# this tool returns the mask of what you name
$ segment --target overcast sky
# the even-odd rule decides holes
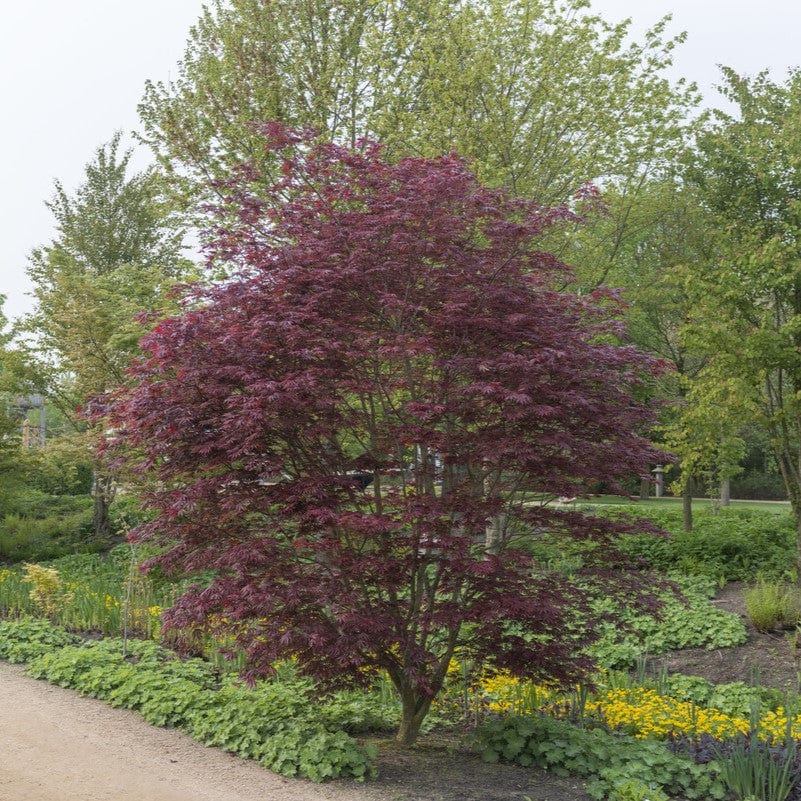
[[[42,203],[52,195],[54,179],[58,178],[69,191],[80,182],[84,166],[98,146],[109,139],[117,128],[127,132],[137,128],[136,108],[146,79],[167,80],[183,52],[190,27],[200,14],[203,0],[31,0],[24,3],[5,0],[0,28],[0,70],[2,114],[0,129],[0,293],[8,295],[5,311],[12,318],[30,309],[25,272],[27,255],[33,247],[48,243],[53,235],[50,213]],[[675,76],[682,75],[698,83],[710,104],[715,102],[714,84],[718,79],[717,63],[751,75],[767,67],[777,81],[801,61],[798,38],[801,27],[801,3],[795,0],[640,0],[593,0],[593,7],[611,22],[632,16],[636,33],[672,12],[671,32],[688,31],[688,40],[676,54]],[[146,155],[141,152],[138,164],[144,164]]]

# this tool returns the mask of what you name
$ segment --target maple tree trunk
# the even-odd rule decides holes
[[[395,740],[407,746],[413,744],[419,735],[422,724],[429,711],[433,699],[413,690],[407,687],[401,690],[402,714],[399,729]]]
[[[505,514],[499,514],[491,518],[488,522],[485,531],[485,552],[488,554],[497,555],[505,532],[507,519]]]

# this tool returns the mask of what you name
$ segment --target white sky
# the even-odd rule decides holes
[[[25,272],[28,254],[33,247],[48,243],[53,235],[50,214],[42,202],[52,196],[54,178],[60,179],[68,191],[81,181],[84,165],[91,159],[95,148],[109,139],[117,128],[129,132],[137,127],[136,107],[146,79],[167,80],[182,54],[189,29],[200,14],[203,0],[0,0],[0,101],[3,114],[0,135],[0,293],[8,295],[5,311],[12,318],[30,309]],[[610,22],[632,16],[635,34],[669,12],[674,16],[670,31],[688,31],[688,40],[676,53],[675,73],[696,81],[711,105],[715,102],[714,84],[718,79],[717,64],[725,64],[750,75],[769,67],[775,80],[783,79],[788,68],[801,64],[798,36],[801,31],[801,2],[797,0],[602,0],[593,0],[593,7]]]

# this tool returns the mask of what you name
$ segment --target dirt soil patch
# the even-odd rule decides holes
[[[726,585],[712,602],[720,608],[740,615],[746,623],[749,639],[744,645],[732,648],[709,650],[700,648],[686,649],[655,656],[649,662],[650,671],[657,671],[664,666],[668,672],[699,676],[715,683],[728,683],[741,681],[793,692],[799,692],[799,673],[801,669],[790,643],[789,633],[784,631],[760,632],[753,628],[748,619],[743,598],[744,584],[731,583]]]

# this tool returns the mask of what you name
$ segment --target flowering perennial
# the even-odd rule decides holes
[[[666,739],[670,734],[695,736],[706,734],[722,740],[751,732],[751,722],[744,718],[726,714],[713,707],[703,707],[695,703],[660,694],[654,689],[640,688],[599,690],[591,696],[581,710],[582,715],[591,718],[641,739]],[[483,678],[474,690],[486,699],[488,709],[522,715],[536,710],[555,717],[566,717],[576,711],[575,699],[550,687],[520,681],[508,675],[499,673]],[[781,741],[788,735],[797,740],[801,740],[801,714],[791,715],[788,722],[788,712],[782,707],[763,713],[757,724],[756,733],[761,740]]]

